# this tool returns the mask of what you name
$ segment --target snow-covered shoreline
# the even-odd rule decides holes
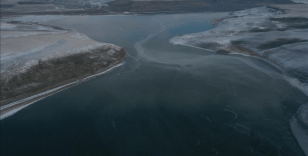
[[[210,50],[218,53],[233,54],[242,54],[246,56],[252,56],[262,59],[278,68],[284,74],[283,76],[285,80],[308,96],[308,22],[308,5],[302,4],[297,4],[295,5],[276,5],[269,7],[266,6],[230,13],[229,16],[214,22],[215,28],[208,31],[197,33],[177,36],[171,39],[170,43],[200,48]],[[304,104],[299,109],[295,115],[290,121],[290,125],[291,129],[306,155],[308,155],[308,128],[307,114],[308,110],[308,104]]]
[[[293,17],[297,13],[292,13],[290,17],[282,10],[278,10],[264,6],[262,7],[245,10],[232,13],[227,17],[216,23],[216,27],[213,29],[208,31],[197,33],[178,36],[171,39],[170,43],[200,48],[220,53],[238,54],[242,54],[246,56],[255,56],[267,61],[282,70],[285,74],[286,80],[299,89],[308,95],[308,80],[307,76],[308,72],[308,57],[307,52],[308,34],[308,30],[307,26],[308,18],[304,17]],[[296,25],[288,25],[283,20],[289,20],[293,18],[296,20],[303,20],[303,22]],[[298,83],[293,83],[293,79],[297,79]],[[294,74],[294,69],[298,72]],[[302,83],[301,87],[297,86]]]
[[[116,65],[103,72],[81,79],[83,80],[78,80],[64,85],[47,91],[40,93],[36,95],[10,103],[0,107],[0,111],[3,111],[0,116],[0,120],[1,120],[12,115],[16,113],[20,110],[30,105],[47,97],[57,93],[66,89],[72,87],[81,83],[87,81],[96,77],[107,73],[118,67],[123,65],[124,63],[123,61],[123,63]],[[7,109],[11,107],[12,107],[25,102],[23,105],[13,109],[6,111],[4,110]],[[40,98],[38,100],[30,101],[36,98]]]

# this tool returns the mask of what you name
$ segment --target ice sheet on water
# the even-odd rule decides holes
[[[308,104],[301,105],[297,112],[295,116],[290,120],[290,125],[291,129],[299,144],[303,150],[306,155],[308,155]]]

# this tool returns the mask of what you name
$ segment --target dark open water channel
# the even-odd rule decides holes
[[[190,14],[157,15],[141,16],[77,16],[44,23],[68,28],[72,28],[87,35],[94,40],[111,43],[124,47],[128,53],[128,57],[124,65],[107,74],[63,91],[33,104],[20,111],[14,115],[1,120],[1,156],[47,156],[101,155],[109,155],[134,156],[138,155],[169,156],[185,155],[190,156],[205,155],[236,156],[263,155],[300,156],[304,155],[290,129],[289,120],[296,111],[299,105],[307,103],[308,99],[305,95],[285,81],[279,71],[264,61],[251,57],[246,57],[238,55],[220,55],[204,50],[183,46],[176,46],[169,43],[169,39],[176,35],[203,31],[213,28],[209,21],[222,15],[207,13]]]

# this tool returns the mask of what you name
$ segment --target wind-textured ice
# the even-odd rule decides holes
[[[174,44],[178,44],[202,48],[214,51],[218,53],[226,54],[233,53],[255,56],[263,59],[275,66],[282,71],[286,80],[292,85],[308,95],[308,12],[307,5],[302,4],[300,5],[278,5],[274,8],[265,6],[231,13],[227,17],[213,21],[215,28],[208,31],[198,33],[176,36],[169,41]],[[291,119],[290,124],[293,132],[299,143],[307,156],[308,154],[308,103],[299,108],[295,117]]]

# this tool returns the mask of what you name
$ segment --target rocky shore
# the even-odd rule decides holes
[[[260,58],[272,64],[282,71],[284,77],[289,83],[308,95],[308,10],[308,5],[302,4],[298,4],[294,5],[275,5],[259,7],[230,13],[227,17],[213,21],[215,28],[208,31],[192,34],[180,35],[175,37],[170,40],[171,43],[196,47],[210,50],[222,54],[241,54]],[[307,106],[302,106],[291,121],[291,126],[292,130],[303,150],[308,156],[308,142],[302,140],[308,140]]]
[[[1,119],[11,113],[33,102],[97,76],[103,74],[120,65],[126,59],[126,51],[121,47],[111,44],[97,42],[84,35],[72,30],[38,24],[39,23],[11,21],[1,23],[1,96]]]

